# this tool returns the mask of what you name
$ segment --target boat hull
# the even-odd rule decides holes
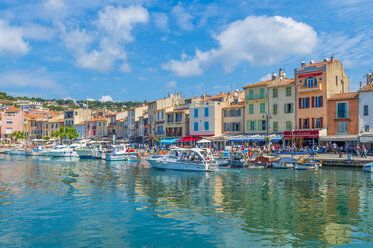
[[[193,163],[175,162],[171,162],[159,160],[147,160],[153,168],[154,168],[165,170],[167,169],[171,170],[190,171],[199,171],[201,172],[212,171],[208,164],[206,165],[198,163]]]
[[[373,173],[373,163],[368,164],[363,166],[363,171]]]
[[[74,151],[49,151],[48,154],[48,156],[55,157],[76,157],[78,156],[76,152]]]
[[[128,160],[128,155],[124,154],[106,154],[105,160],[110,161],[124,161]]]

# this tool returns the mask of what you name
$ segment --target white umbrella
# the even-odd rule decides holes
[[[204,139],[200,139],[202,140],[197,141],[197,143],[211,143],[211,141]]]

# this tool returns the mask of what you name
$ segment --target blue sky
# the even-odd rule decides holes
[[[293,77],[294,68],[298,68],[302,61],[319,60],[332,55],[343,62],[350,79],[350,90],[357,90],[367,71],[372,69],[373,55],[373,0],[272,1],[260,0],[199,1],[123,0],[92,0],[86,1],[64,0],[30,0],[24,1],[0,0],[0,90],[16,96],[38,96],[51,98],[96,99],[112,99],[116,101],[139,100],[151,100],[165,96],[169,92],[181,92],[183,96],[199,95],[203,93],[212,94],[235,89],[261,80],[282,67],[289,77]]]

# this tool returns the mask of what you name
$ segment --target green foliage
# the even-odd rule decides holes
[[[11,135],[10,133],[10,137],[15,140],[15,142],[16,144],[19,139],[24,139],[24,132],[22,131],[14,131]]]
[[[51,133],[52,137],[58,137],[59,139],[63,139],[74,140],[79,137],[79,135],[76,130],[75,128],[71,127],[62,127],[57,131]]]
[[[43,139],[47,141],[51,139],[51,137],[46,136],[48,137],[43,137]]]

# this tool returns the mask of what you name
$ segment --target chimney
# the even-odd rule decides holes
[[[275,80],[277,75],[274,73],[272,73],[272,80]]]
[[[362,87],[362,82],[360,80],[360,90]]]
[[[334,62],[334,56],[332,54],[331,58],[331,62]]]
[[[301,63],[301,67],[304,68],[306,63],[303,61]]]
[[[280,68],[279,71],[279,77],[284,79],[285,77],[286,79],[286,75],[284,71]]]
[[[368,85],[373,84],[373,74],[369,71],[367,74],[367,79],[366,84]]]

